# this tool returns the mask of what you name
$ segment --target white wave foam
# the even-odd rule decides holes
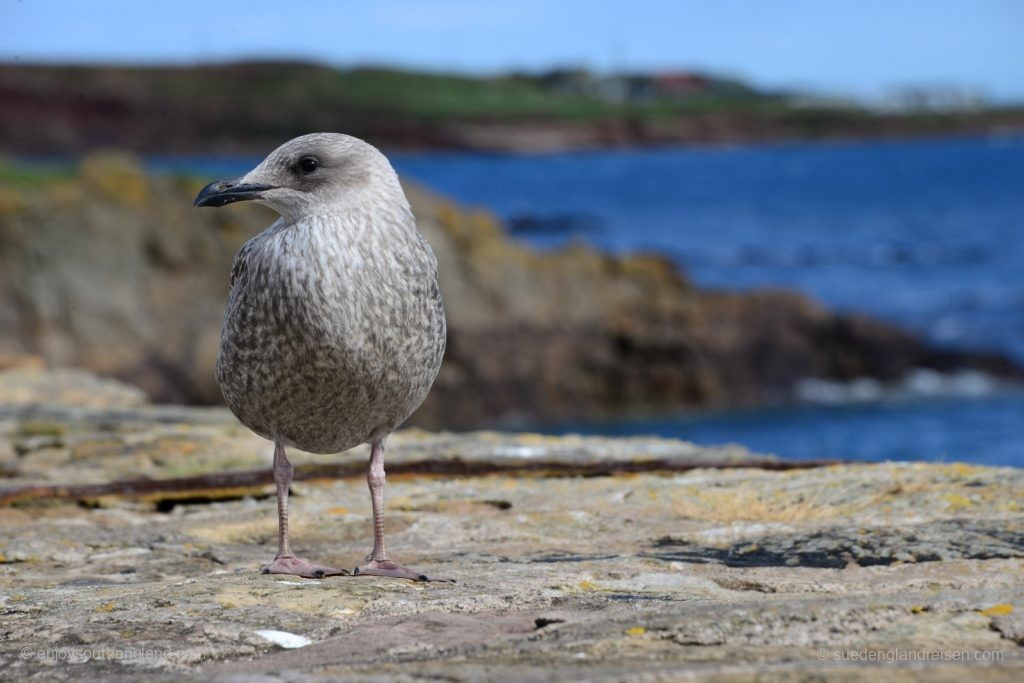
[[[942,397],[940,396],[973,397],[989,395],[998,390],[1000,383],[996,378],[980,371],[966,370],[945,374],[928,368],[919,368],[910,372],[897,382],[887,384],[873,378],[865,377],[855,379],[849,382],[842,382],[817,378],[805,378],[796,383],[795,394],[797,399],[808,403],[831,404],[864,403],[889,398]]]

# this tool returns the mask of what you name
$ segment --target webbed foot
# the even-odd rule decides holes
[[[349,570],[339,569],[311,562],[293,555],[276,557],[271,563],[262,568],[262,574],[280,574],[293,575],[308,578],[323,578],[329,576],[350,575]]]
[[[433,577],[412,570],[388,560],[374,560],[367,558],[353,571],[353,575],[361,576],[363,575],[392,577],[421,582],[448,582],[455,583],[454,579]]]

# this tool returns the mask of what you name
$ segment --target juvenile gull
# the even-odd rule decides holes
[[[349,572],[298,558],[290,549],[288,531],[288,495],[293,469],[285,453],[286,445],[315,453],[337,453],[364,443],[371,444],[367,476],[373,512],[373,547],[354,573],[424,580],[429,577],[392,562],[383,543],[384,440],[423,402],[440,367],[445,345],[446,328],[434,254],[415,224],[411,209],[390,162],[376,148],[352,136],[317,132],[284,143],[244,177],[206,185],[195,200],[196,207],[216,207],[249,199],[273,208],[281,218],[245,244],[235,258],[216,371],[226,403],[243,424],[275,444],[273,468],[278,503],[279,545],[276,557],[263,571],[315,578]]]

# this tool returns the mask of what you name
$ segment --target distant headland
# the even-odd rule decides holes
[[[871,107],[851,101],[792,92],[766,92],[736,80],[690,71],[603,75],[577,69],[558,69],[540,73],[475,76],[417,72],[379,67],[341,69],[315,64],[283,62],[247,62],[183,67],[0,65],[0,150],[14,155],[68,155],[103,146],[126,147],[141,153],[261,154],[281,140],[312,130],[343,130],[390,149],[462,149],[492,151],[549,151],[676,144],[705,144],[804,139],[840,139],[1014,133],[1024,130],[1024,106],[992,107],[974,93],[939,89],[907,90]]]

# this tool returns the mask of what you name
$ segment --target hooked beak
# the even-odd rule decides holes
[[[194,202],[194,207],[220,207],[234,202],[258,199],[262,197],[262,193],[275,188],[271,185],[250,183],[243,184],[237,179],[229,180],[215,181],[204,187],[198,194]]]

